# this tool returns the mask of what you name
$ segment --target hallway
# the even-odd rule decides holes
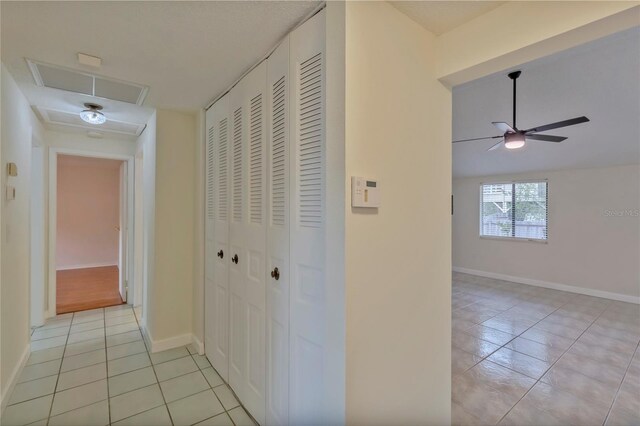
[[[138,323],[139,312],[135,312],[128,304],[59,316],[33,332],[31,346],[32,352],[13,392],[2,420],[2,425],[13,426],[30,424],[69,425],[224,425],[249,426],[253,423],[230,390],[204,356],[198,355],[191,346],[150,354],[142,337]]]
[[[57,270],[57,278],[56,311],[58,315],[75,312],[118,305],[123,303],[118,288],[118,266],[101,267],[66,270]]]

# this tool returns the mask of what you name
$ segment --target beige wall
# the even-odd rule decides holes
[[[153,275],[148,287],[148,308],[147,325],[150,336],[155,342],[192,334],[193,311],[194,244],[195,170],[194,171],[197,133],[195,115],[172,111],[158,110],[156,114],[155,174],[154,265]]]
[[[346,404],[347,423],[354,424],[448,424],[450,420],[450,350],[451,228],[450,215],[451,171],[451,93],[435,79],[435,37],[386,2],[349,2],[346,7],[346,174],[375,178],[380,181],[382,205],[377,211],[351,208],[349,200],[346,213]]]
[[[194,276],[193,299],[193,320],[192,327],[194,337],[201,346],[199,350],[204,348],[204,244],[204,204],[205,194],[204,190],[205,150],[205,113],[202,109],[196,116],[196,136],[194,174],[194,194],[195,199],[193,223],[194,229],[194,247],[193,272]]]
[[[455,85],[518,65],[640,24],[640,2],[636,1],[510,1],[491,11],[439,36],[437,42],[437,76],[449,85]]]
[[[57,176],[57,203],[56,262],[58,270],[113,265],[118,265],[119,243],[119,234],[118,229],[120,218],[120,166],[123,161],[77,157],[61,155],[58,159]]]
[[[149,288],[153,280],[155,269],[155,196],[156,146],[156,113],[154,113],[147,123],[147,127],[136,142],[136,155],[142,157],[142,171],[135,175],[142,175],[142,181],[136,185],[135,199],[142,199],[142,205],[137,204],[138,208],[142,207],[142,212],[137,212],[136,218],[142,216],[142,223],[136,223],[135,247],[142,247],[142,257],[136,257],[135,267],[142,270],[135,272],[135,285],[142,285],[142,300],[143,306],[142,325],[146,327],[149,309]]]
[[[456,179],[453,184],[455,203],[453,222],[453,263],[455,267],[574,287],[602,296],[628,295],[640,303],[640,270],[637,263],[640,255],[640,165],[571,170],[527,174]],[[479,238],[479,184],[485,182],[548,178],[549,214],[548,223],[549,235],[548,244],[530,242],[483,239]],[[607,295],[596,292],[614,293]]]
[[[0,170],[1,176],[1,214],[0,237],[1,245],[0,310],[0,388],[3,406],[6,402],[6,394],[25,357],[28,353],[30,320],[29,316],[30,274],[30,234],[29,227],[30,209],[30,173],[32,134],[41,137],[42,129],[25,98],[19,90],[13,78],[2,64],[1,69],[1,142],[2,162]],[[16,199],[8,202],[4,195],[4,189],[7,184],[16,188]],[[5,171],[7,162],[17,163],[18,177],[8,177]]]

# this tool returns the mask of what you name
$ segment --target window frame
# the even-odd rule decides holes
[[[478,201],[479,212],[478,216],[479,220],[479,237],[483,239],[509,241],[532,242],[542,244],[547,244],[549,240],[549,183],[547,178],[540,178],[538,179],[504,180],[484,182],[480,182],[479,187],[479,203]],[[512,199],[515,199],[515,185],[522,183],[544,183],[546,186],[546,212],[545,216],[546,232],[546,239],[530,238],[511,236],[483,235],[483,212],[484,186],[491,185],[512,185]],[[515,203],[512,201],[512,215],[515,214]]]

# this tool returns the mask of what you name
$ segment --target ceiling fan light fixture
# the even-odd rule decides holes
[[[525,135],[521,133],[506,133],[505,136],[505,142],[504,144],[506,148],[511,149],[515,149],[522,148],[526,142]]]
[[[87,123],[97,125],[105,123],[107,120],[104,114],[100,111],[103,107],[101,105],[89,103],[85,103],[84,105],[86,109],[80,113],[80,118]]]

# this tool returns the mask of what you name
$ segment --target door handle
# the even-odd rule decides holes
[[[222,259],[224,256],[223,250],[219,250],[219,252],[217,254],[218,257]]]
[[[279,270],[276,266],[272,272],[271,270],[271,277],[275,279],[275,280],[279,280],[280,275]]]
[[[238,264],[238,256],[236,253],[231,259],[233,263]]]

